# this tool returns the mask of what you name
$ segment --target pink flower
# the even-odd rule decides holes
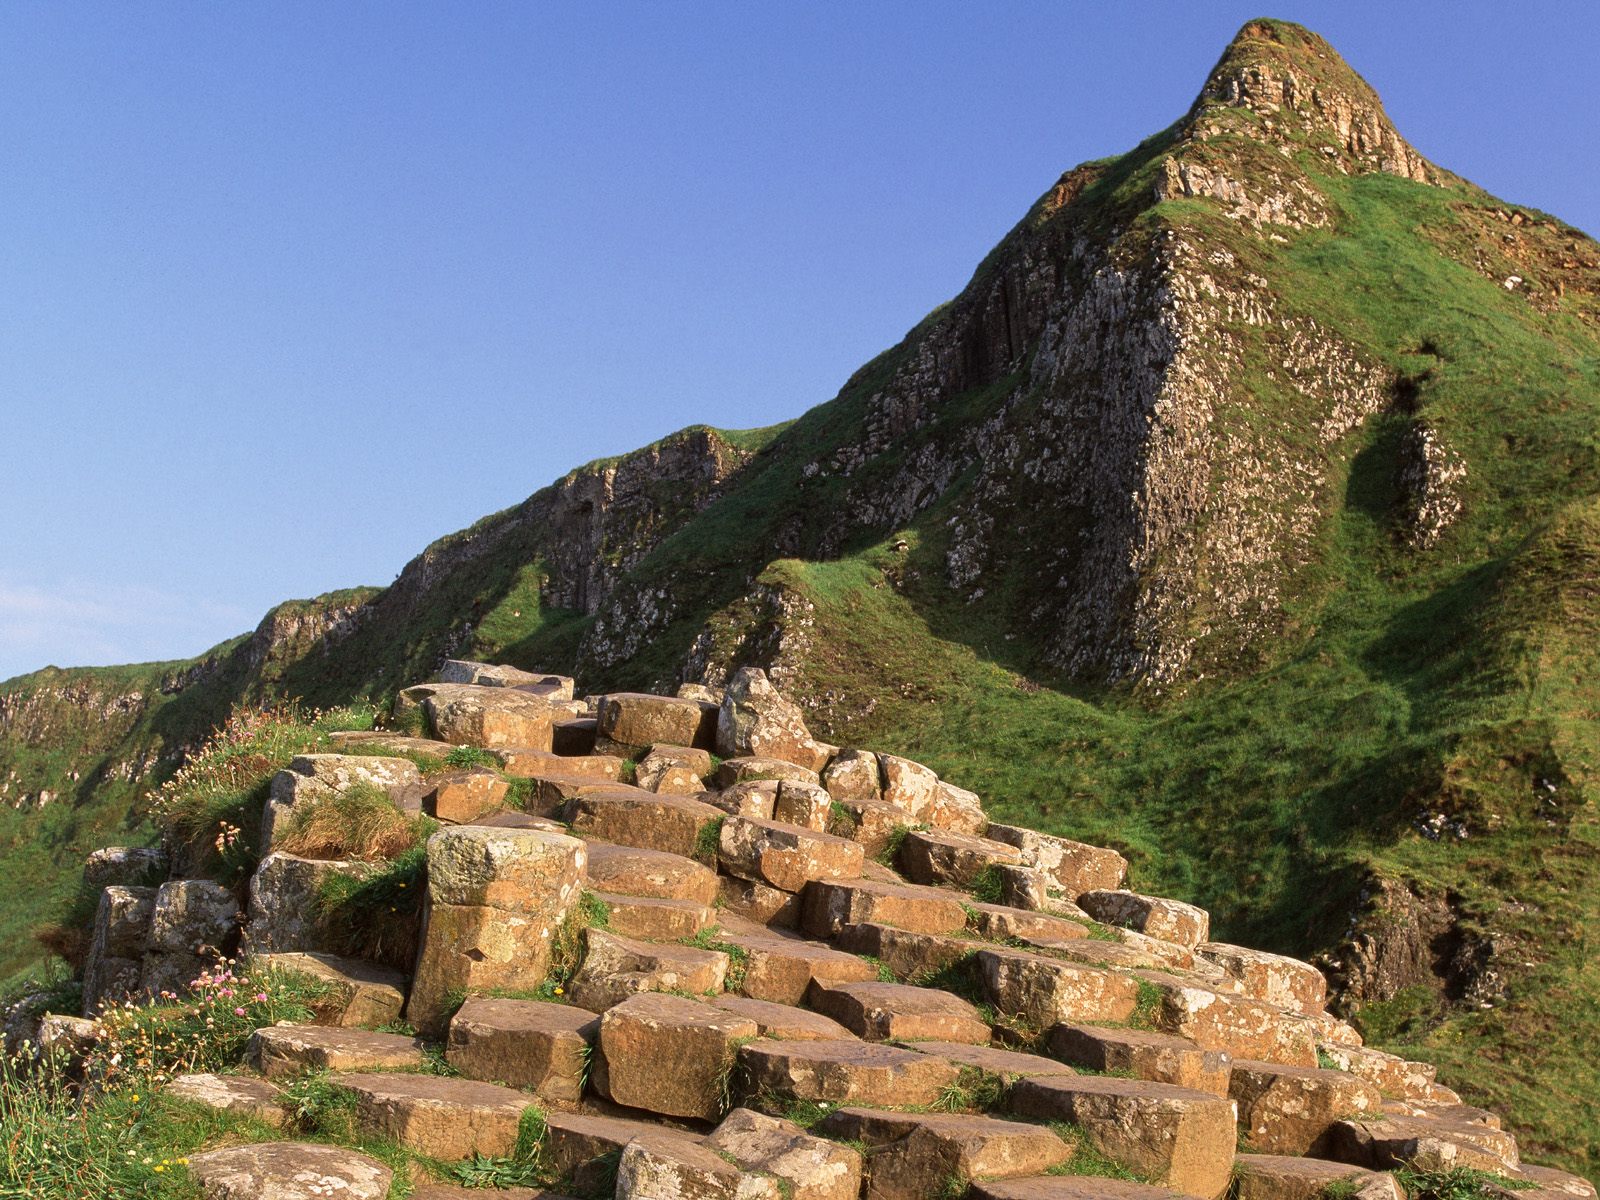
[[[234,1010],[234,1016],[243,1017],[246,1015],[246,1009],[242,1007],[236,1007]]]
[[[268,1001],[268,995],[264,992],[260,992],[255,995],[254,1000],[259,1003],[264,1003]]]

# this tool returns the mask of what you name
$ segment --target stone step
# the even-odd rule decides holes
[[[1236,1138],[1233,1105],[1222,1097],[1166,1084],[1099,1076],[1029,1078],[1017,1081],[1007,1093],[1006,1106],[1015,1114],[1076,1125],[1091,1148],[1156,1183],[1196,1197],[1220,1197],[1230,1181]]]
[[[832,938],[846,925],[878,923],[922,933],[955,934],[966,928],[966,913],[959,895],[938,889],[858,879],[854,880],[817,880],[807,885],[803,895],[802,928],[813,937]]]
[[[996,1048],[991,1046],[941,1041],[918,1041],[908,1044],[907,1048],[940,1057],[962,1068],[969,1068],[997,1078],[1007,1085],[1017,1079],[1039,1076],[1072,1075],[1077,1073],[1072,1066],[1041,1055]]]
[[[484,767],[452,769],[429,777],[422,785],[422,808],[428,815],[447,823],[469,823],[505,807],[510,785],[498,772]]]
[[[1065,1063],[1108,1074],[1124,1074],[1135,1078],[1170,1084],[1221,1096],[1228,1096],[1233,1058],[1223,1052],[1203,1049],[1188,1039],[1146,1030],[1064,1023],[1051,1027],[1045,1042],[1051,1054]]]
[[[725,814],[707,803],[688,797],[660,795],[637,789],[619,787],[580,794],[569,801],[563,816],[574,832],[585,838],[693,857],[699,847],[702,831],[725,820]]]
[[[711,755],[706,751],[685,747],[655,746],[636,763],[634,783],[638,786],[652,792],[666,794],[696,795],[707,790],[705,780],[711,766]]]
[[[596,747],[628,758],[647,751],[656,744],[679,745],[711,751],[716,750],[717,706],[697,700],[636,693],[612,693],[598,698]]]
[[[1096,889],[1080,894],[1076,903],[1093,918],[1107,924],[1129,928],[1149,936],[1191,948],[1209,938],[1210,915],[1196,906],[1179,901],[1120,890]]]
[[[770,933],[755,935],[725,931],[720,939],[744,951],[743,973],[735,990],[746,997],[795,1006],[803,1002],[813,982],[840,983],[873,980],[877,978],[876,968],[861,958],[824,944],[795,937],[783,937]]]
[[[729,962],[727,953],[677,945],[649,943],[591,928],[584,933],[585,951],[583,961],[566,989],[572,1002],[595,1012],[603,1012],[629,996],[650,992],[716,993],[724,988]]]
[[[933,1105],[959,1078],[959,1068],[937,1057],[882,1044],[853,1040],[759,1041],[743,1045],[738,1052],[747,1096],[832,1103],[901,1106]]]
[[[581,757],[590,755],[594,752],[597,735],[597,720],[592,717],[570,717],[552,722],[552,752],[565,757]]]
[[[706,793],[703,799],[728,815],[760,820],[770,820],[774,818],[779,792],[780,784],[774,781],[746,781],[718,790]]]
[[[1261,1001],[1222,993],[1167,973],[1137,971],[1138,979],[1155,987],[1162,995],[1152,1020],[1158,1030],[1188,1038],[1204,1049],[1223,1050],[1235,1057],[1311,1067],[1317,1066],[1316,1029],[1299,1014],[1289,1013]]]
[[[450,1021],[447,1043],[447,1061],[464,1077],[526,1089],[545,1100],[571,1103],[581,1099],[592,1047],[599,1029],[599,1015],[576,1006],[525,1000],[469,997]]]
[[[1243,1147],[1259,1153],[1289,1155],[1324,1154],[1330,1129],[1337,1120],[1377,1111],[1383,1101],[1375,1086],[1346,1072],[1309,1067],[1291,1066],[1244,1059],[1233,1060],[1229,1095],[1236,1103]]]
[[[1029,942],[1042,941],[1051,943],[1089,939],[1089,930],[1086,924],[1053,914],[996,904],[975,903],[968,906],[969,926],[978,936],[994,941],[1016,940]]]
[[[391,1070],[415,1070],[423,1067],[425,1045],[419,1038],[338,1027],[281,1024],[255,1030],[245,1055],[253,1067],[269,1079],[291,1076],[314,1070],[355,1071],[372,1069]]]
[[[910,932],[874,922],[842,927],[834,941],[839,948],[854,954],[870,956],[884,964],[898,978],[908,980],[928,977],[972,955],[989,944],[969,937]]]
[[[719,890],[718,901],[722,908],[752,922],[780,930],[791,930],[798,927],[802,914],[802,896],[777,889],[765,884],[721,874],[718,878]]]
[[[1533,1185],[1532,1189],[1495,1188],[1498,1200],[1508,1200],[1512,1197],[1520,1197],[1524,1200],[1596,1200],[1597,1187],[1587,1179],[1555,1169],[1528,1165],[1523,1165],[1511,1174],[1514,1178]]]
[[[709,1003],[735,1016],[756,1022],[759,1036],[787,1040],[831,1040],[848,1039],[854,1036],[847,1028],[821,1013],[784,1004],[737,995],[723,995],[709,999]]]
[[[565,819],[570,806],[579,797],[598,792],[609,793],[634,790],[629,785],[607,778],[567,772],[559,768],[529,771],[522,777],[528,780],[530,790],[525,803],[528,812],[551,819]]]
[[[281,1089],[268,1081],[247,1076],[222,1076],[205,1073],[179,1075],[163,1089],[170,1097],[223,1113],[255,1120],[275,1128],[283,1128],[288,1122],[288,1115],[281,1102]]]
[[[1319,1058],[1326,1057],[1338,1069],[1351,1072],[1373,1084],[1386,1097],[1421,1100],[1430,1098],[1435,1082],[1436,1068],[1431,1064],[1410,1062],[1398,1056],[1364,1047],[1323,1042],[1318,1045]]]
[[[823,788],[811,783],[784,781],[779,786],[772,819],[782,823],[800,826],[818,832],[828,832],[833,815],[831,798]]]
[[[990,1028],[973,1005],[947,991],[904,984],[869,981],[847,983],[813,984],[807,998],[811,1007],[835,1020],[855,1034],[871,1041],[901,1041],[924,1040],[987,1044],[991,1036]]]
[[[1393,1175],[1320,1159],[1260,1153],[1239,1153],[1235,1159],[1236,1200],[1323,1200],[1330,1195],[1351,1194],[1353,1200],[1405,1200],[1405,1194]]]
[[[655,899],[684,899],[702,904],[715,904],[717,900],[717,872],[681,854],[668,854],[658,850],[641,850],[636,846],[620,846],[597,841],[589,845],[589,887],[599,891],[612,891],[623,896],[650,896]]]
[[[781,782],[786,781],[820,786],[820,775],[806,767],[781,759],[764,756],[737,756],[723,760],[716,770],[713,782],[718,789],[726,789],[742,783],[765,781]]]
[[[858,842],[868,856],[876,856],[884,852],[894,840],[897,830],[906,827],[907,817],[903,811],[879,799],[859,799],[841,798],[830,793],[830,820],[826,831]]]
[[[358,1073],[334,1075],[329,1082],[355,1095],[355,1124],[364,1136],[389,1139],[418,1153],[450,1162],[479,1155],[487,1157],[507,1157],[516,1149],[523,1113],[536,1104],[531,1094],[485,1082],[431,1075]]]
[[[725,1111],[738,1046],[759,1036],[757,1021],[701,1001],[667,994],[641,994],[627,998],[606,1011],[601,1017],[594,1080],[597,1091],[619,1105],[686,1119],[715,1120]]]
[[[1120,889],[1126,877],[1128,866],[1126,858],[1114,851],[1012,825],[991,824],[985,834],[987,838],[1014,846],[1020,851],[1023,864],[1047,871],[1071,899],[1090,891]]]
[[[840,802],[881,802],[882,790],[882,776],[877,754],[871,750],[845,749],[835,754],[820,774],[823,784],[833,799]]]
[[[1462,1166],[1489,1171],[1505,1171],[1520,1165],[1516,1141],[1509,1133],[1473,1121],[1388,1116],[1336,1121],[1329,1131],[1326,1157],[1376,1170],[1387,1170],[1409,1165],[1420,1171],[1447,1170]]]
[[[701,1200],[784,1200],[784,1191],[775,1177],[739,1169],[706,1145],[689,1142],[669,1142],[656,1139],[636,1139],[625,1146],[618,1161],[614,1200],[668,1200],[674,1198]]]
[[[919,1200],[944,1195],[952,1179],[997,1179],[1036,1175],[1068,1161],[1074,1148],[1048,1127],[971,1114],[904,1114],[866,1108],[843,1108],[827,1116],[816,1128],[834,1138],[868,1145],[866,1196],[872,1200]]]
[[[397,801],[397,806],[410,811],[421,811],[422,778],[418,767],[408,759],[359,754],[353,755],[314,753],[295,756],[286,768],[273,775],[263,811],[260,844],[269,848],[280,839],[290,823],[290,815],[315,802],[338,794],[358,784],[373,787]]]
[[[948,885],[970,889],[990,867],[1001,864],[1020,864],[1020,850],[1000,842],[935,829],[911,831],[903,840],[898,857],[902,872],[913,883],[928,885]]]
[[[991,948],[980,950],[976,957],[988,1000],[1001,1012],[1042,1030],[1058,1023],[1090,1021],[1123,1022],[1133,1014],[1139,1002],[1138,981],[1128,975],[1026,951]]]
[[[722,823],[719,842],[719,862],[722,872],[796,894],[813,880],[850,880],[859,876],[865,860],[860,844],[800,826],[730,815]]]
[[[855,1148],[808,1134],[793,1123],[741,1107],[730,1112],[705,1143],[718,1154],[731,1158],[747,1171],[763,1172],[783,1181],[785,1200],[858,1200],[862,1185],[863,1157]]]
[[[615,1182],[619,1157],[626,1146],[635,1141],[646,1141],[663,1144],[697,1144],[704,1140],[700,1136],[650,1122],[582,1112],[548,1111],[546,1115],[546,1134],[541,1146],[540,1160],[562,1187],[580,1195],[609,1194]]]
[[[405,1002],[408,979],[399,971],[368,962],[322,953],[268,953],[254,959],[258,968],[306,976],[326,986],[330,991],[315,1002],[318,1022],[351,1027],[376,1027],[399,1021]]]
[[[412,755],[443,760],[457,747],[449,742],[380,731],[333,731],[327,737],[334,752],[339,753],[358,746],[358,753],[379,753],[404,759]]]
[[[716,910],[711,906],[694,901],[618,895],[613,893],[598,891],[591,893],[608,908],[607,929],[627,937],[658,941],[679,941],[691,938],[716,924]]]
[[[375,1158],[344,1147],[300,1142],[264,1142],[192,1154],[187,1161],[188,1173],[206,1200],[318,1200],[335,1195],[342,1200],[383,1200],[388,1196],[393,1177],[391,1169]]]
[[[456,746],[465,745],[488,749],[510,747],[550,750],[552,724],[560,712],[548,699],[515,689],[466,684],[432,683],[408,687],[397,696],[395,710],[398,719],[413,711],[420,711],[433,737]]]
[[[579,755],[559,753],[553,750],[540,750],[523,747],[509,747],[492,752],[506,775],[530,778],[553,776],[570,779],[588,779],[597,782],[621,782],[625,769],[625,759],[612,755],[583,754]]]
[[[1194,947],[1199,956],[1215,964],[1243,985],[1245,995],[1282,1008],[1301,1011],[1310,1017],[1323,1012],[1327,999],[1327,982],[1321,971],[1308,963],[1288,957],[1218,942],[1203,942]]]

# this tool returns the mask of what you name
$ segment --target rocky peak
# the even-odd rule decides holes
[[[1212,71],[1183,124],[1187,140],[1204,142],[1231,135],[1274,141],[1287,154],[1298,146],[1316,150],[1349,172],[1384,171],[1424,183],[1438,183],[1444,174],[1418,154],[1395,129],[1375,92],[1324,39],[1301,26],[1277,20],[1259,19],[1248,22],[1233,39]]]

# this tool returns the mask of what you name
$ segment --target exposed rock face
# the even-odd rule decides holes
[[[1399,483],[1404,508],[1401,516],[1405,539],[1415,549],[1429,549],[1436,545],[1462,513],[1461,485],[1468,474],[1465,462],[1426,421],[1413,423],[1402,448],[1402,462]]]

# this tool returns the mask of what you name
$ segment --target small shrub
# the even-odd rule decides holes
[[[1395,1170],[1396,1179],[1410,1200],[1496,1200],[1507,1190],[1523,1190],[1537,1187],[1533,1181],[1513,1179],[1505,1175],[1468,1167],[1459,1167],[1443,1170],[1424,1170],[1408,1165]]]
[[[893,865],[906,838],[912,830],[909,826],[897,824],[892,829],[884,847],[876,856],[876,861],[885,865]]]
[[[421,920],[427,881],[427,856],[425,844],[415,844],[365,877],[332,871],[322,883],[316,901],[318,921],[327,934],[332,952],[375,961],[409,972],[413,967],[420,939]]]
[[[973,882],[969,890],[973,899],[979,903],[1000,904],[1004,891],[1003,877],[997,866],[991,864],[985,868]]]

